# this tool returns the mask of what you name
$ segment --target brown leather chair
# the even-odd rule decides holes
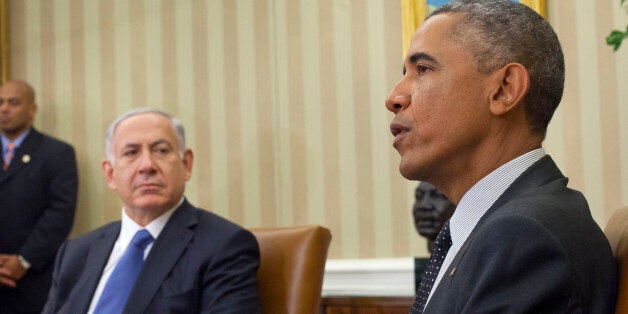
[[[610,243],[617,263],[618,271],[618,292],[616,312],[614,313],[628,313],[628,207],[625,207],[615,212],[611,217],[605,229],[605,233]]]
[[[258,273],[259,290],[262,308],[262,313],[274,314],[291,313],[318,313],[325,265],[328,249],[331,239],[331,234],[328,229],[320,226],[299,226],[296,227],[262,228],[250,230],[257,239],[260,247],[261,263]]]

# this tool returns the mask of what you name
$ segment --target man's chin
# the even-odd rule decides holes
[[[168,207],[169,200],[163,197],[156,195],[145,195],[133,201],[133,207],[140,210],[145,211],[160,211],[164,210],[164,208]]]
[[[402,160],[399,165],[399,171],[401,175],[405,178],[409,180],[420,180],[419,178],[420,176],[418,175],[416,167],[413,167],[413,166],[403,162],[403,160]]]
[[[429,181],[428,179],[434,171],[431,164],[427,164],[425,159],[418,159],[415,153],[414,158],[410,158],[410,156],[402,156],[399,165],[399,170],[401,175],[405,178],[409,180],[418,181]]]

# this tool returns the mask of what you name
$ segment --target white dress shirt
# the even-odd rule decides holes
[[[427,304],[447,269],[462,246],[480,219],[514,181],[527,169],[546,154],[542,147],[529,152],[514,159],[501,166],[480,180],[470,189],[463,196],[450,220],[450,231],[452,240],[452,244],[444,260],[426,303]]]
[[[115,267],[123,255],[134,236],[140,229],[146,229],[152,236],[155,240],[157,238],[176,209],[183,201],[183,197],[180,202],[174,207],[152,221],[144,228],[143,228],[127,215],[124,208],[122,208],[121,230],[112,250],[96,290],[94,294],[89,308],[88,313],[92,314],[104,289],[106,283]],[[147,257],[153,245],[154,242],[147,246],[144,252],[144,259]]]

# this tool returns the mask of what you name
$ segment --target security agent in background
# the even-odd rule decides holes
[[[67,144],[37,131],[32,125],[37,108],[34,89],[26,82],[14,80],[4,83],[0,88],[0,124],[2,147],[2,169],[0,169],[0,313],[38,313],[42,310],[50,287],[54,258],[58,248],[67,237],[72,228],[76,205],[78,184],[77,167],[73,148]]]

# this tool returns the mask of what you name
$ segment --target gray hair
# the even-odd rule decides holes
[[[565,70],[563,52],[557,36],[548,22],[536,12],[523,4],[508,0],[457,0],[443,5],[430,14],[426,19],[436,15],[450,13],[459,13],[463,15],[452,30],[451,37],[471,51],[478,63],[478,72],[489,73],[513,62],[521,64],[527,69],[530,79],[530,88],[523,101],[527,120],[532,132],[545,136],[548,124],[561,100],[564,88]]]
[[[133,109],[121,115],[112,122],[107,128],[105,138],[105,149],[106,157],[113,165],[115,162],[115,157],[113,147],[113,138],[115,130],[120,123],[130,117],[146,113],[154,113],[166,117],[171,123],[172,128],[178,140],[179,144],[180,156],[183,157],[186,148],[185,131],[181,122],[173,116],[163,111],[157,109],[145,107]]]

